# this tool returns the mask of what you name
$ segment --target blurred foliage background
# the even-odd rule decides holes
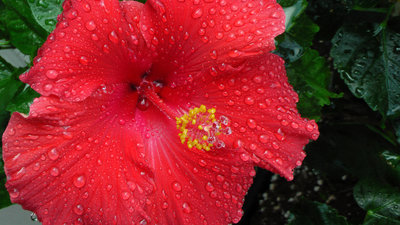
[[[300,96],[298,107],[302,116],[318,121],[321,133],[320,138],[306,147],[307,156],[303,166],[296,171],[295,180],[290,182],[259,168],[254,184],[247,195],[244,208],[245,214],[240,224],[289,224],[293,225],[350,224],[400,224],[400,41],[400,1],[390,0],[278,0],[286,12],[286,32],[276,39],[277,46],[276,53],[285,59],[288,79]],[[57,15],[61,13],[62,0],[0,0],[0,135],[4,130],[13,111],[28,113],[30,103],[39,95],[28,86],[19,81],[18,76],[30,67],[38,49],[55,26]],[[0,208],[10,205],[9,197],[4,185],[7,180],[0,160]],[[19,58],[20,63],[15,63],[14,57]]]

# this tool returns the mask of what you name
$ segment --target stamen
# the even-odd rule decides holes
[[[227,125],[229,125],[229,120],[225,116],[221,116],[217,121],[215,114],[216,110],[215,108],[207,109],[205,105],[201,105],[200,107],[193,108],[187,113],[180,117],[176,117],[177,129],[180,131],[179,136],[182,144],[186,143],[189,148],[196,148],[200,150],[210,151],[213,146],[218,149],[225,147],[225,143],[216,136],[223,134],[228,135],[232,133],[231,128]]]

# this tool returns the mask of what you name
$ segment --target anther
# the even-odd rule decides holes
[[[231,128],[227,125],[229,125],[229,119],[222,115],[217,121],[215,114],[216,112],[216,108],[207,109],[205,105],[200,106],[189,110],[189,112],[180,117],[176,117],[176,121],[177,129],[180,131],[179,136],[182,144],[186,144],[189,148],[196,148],[200,150],[210,151],[213,147],[217,148],[221,148],[225,147],[225,143],[217,137],[222,134],[227,135],[232,134]]]

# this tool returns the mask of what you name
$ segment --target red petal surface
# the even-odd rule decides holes
[[[42,95],[48,96],[52,94],[68,100],[77,101],[83,100],[102,84],[118,83],[123,82],[140,83],[140,77],[149,66],[150,60],[141,36],[135,24],[128,23],[124,17],[119,2],[115,0],[106,0],[98,1],[94,0],[82,1],[66,0],[63,5],[64,11],[59,17],[59,22],[56,28],[39,51],[31,70],[20,77],[22,81],[29,84]],[[143,4],[131,2],[129,11],[131,15],[143,8]]]
[[[270,51],[275,48],[274,37],[283,32],[284,28],[285,15],[280,5],[274,0],[251,0],[237,1],[215,0],[195,1],[173,0],[148,0],[145,5],[140,27],[149,47],[159,55],[153,62],[151,73],[159,79],[166,79],[170,85],[174,77],[178,77],[186,72],[201,71],[214,72],[214,65],[227,64],[236,64],[257,55]]]
[[[9,125],[3,137],[4,149],[3,154],[8,181],[6,186],[10,193],[11,200],[36,213],[43,224],[81,223],[86,224],[130,224],[134,223],[163,224],[223,224],[239,221],[242,215],[241,207],[246,193],[255,174],[252,163],[245,163],[239,159],[241,150],[232,151],[228,149],[210,153],[189,150],[180,143],[175,126],[175,121],[168,119],[154,105],[145,111],[134,110],[138,95],[125,85],[104,86],[92,96],[81,102],[73,103],[63,101],[56,97],[43,97],[36,99],[27,118],[17,113],[13,114]]]
[[[182,106],[196,106],[204,104],[209,108],[216,107],[218,115],[224,115],[230,119],[233,133],[229,136],[225,136],[224,140],[229,147],[233,149],[244,148],[248,154],[242,154],[241,159],[245,161],[253,160],[258,165],[283,176],[289,180],[293,180],[293,168],[300,166],[305,155],[302,149],[311,139],[316,139],[319,134],[316,123],[301,118],[296,109],[297,96],[287,79],[283,61],[279,56],[269,53],[247,63],[238,68],[230,67],[220,70],[218,76],[203,74],[196,79],[188,75],[186,77],[182,76],[179,83],[185,84],[174,88],[163,90],[163,96],[167,102],[174,102]]]
[[[237,223],[242,215],[242,207],[245,195],[252,182],[252,178],[255,174],[253,163],[243,162],[240,158],[241,150],[222,149],[214,152],[207,152],[189,149],[180,143],[174,121],[159,119],[166,117],[156,107],[152,107],[143,114],[143,118],[146,123],[145,129],[150,131],[142,131],[148,134],[144,147],[147,151],[147,157],[154,173],[154,180],[156,187],[155,193],[150,198],[151,202],[147,211],[155,224],[220,224]]]
[[[131,92],[124,84],[101,89],[93,96],[82,102],[74,103],[65,102],[56,97],[42,97],[36,100],[32,106],[30,115],[26,118],[17,113],[13,114],[8,127],[3,136],[3,154],[6,172],[8,178],[7,185],[12,201],[21,204],[25,209],[32,210],[44,224],[64,224],[64,222],[82,224],[125,224],[138,223],[142,220],[150,218],[143,209],[146,202],[146,196],[154,190],[154,184],[151,174],[147,174],[147,164],[141,155],[145,154],[140,144],[142,138],[134,119],[134,109],[138,94]]]

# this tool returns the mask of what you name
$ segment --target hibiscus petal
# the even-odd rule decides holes
[[[142,137],[138,132],[133,110],[137,101],[137,94],[129,90],[128,85],[118,85],[103,88],[97,91],[95,95],[81,102],[73,103],[64,101],[55,96],[38,98],[33,102],[30,115],[26,118],[17,112],[13,114],[8,127],[3,136],[3,155],[5,163],[5,169],[8,179],[6,186],[14,203],[19,203],[26,209],[33,211],[44,224],[133,224],[137,224],[141,221],[149,219],[148,212],[144,211],[147,197],[154,189],[154,181],[143,156],[144,150],[140,145]]]
[[[155,79],[171,79],[182,75],[182,71],[195,71],[202,70],[212,73],[216,69],[211,65],[228,64],[241,64],[245,59],[271,51],[275,48],[274,37],[283,32],[285,16],[283,10],[275,0],[238,1],[222,1],[206,0],[202,2],[198,0],[193,1],[169,0],[150,0],[146,2],[141,21],[141,29],[149,47],[159,54],[153,64],[150,75],[156,76]]]
[[[279,56],[269,53],[255,60],[249,61],[240,68],[227,67],[222,71],[223,75],[215,77],[211,75],[202,73],[195,79],[186,74],[186,78],[182,77],[181,83],[186,85],[177,86],[163,91],[162,96],[168,104],[173,103],[185,109],[203,104],[210,108],[215,106],[217,118],[222,115],[228,117],[231,123],[232,134],[227,136],[221,136],[227,146],[233,149],[243,148],[248,152],[241,155],[243,161],[253,160],[257,165],[279,174],[289,180],[293,180],[293,169],[301,164],[305,156],[303,148],[311,139],[317,139],[319,134],[316,123],[301,118],[296,108],[297,94],[288,82],[283,61]]]
[[[129,82],[136,84],[140,83],[140,77],[150,65],[150,59],[142,38],[138,30],[136,21],[127,22],[117,0],[103,0],[99,1],[93,0],[84,1],[72,0],[66,0],[63,5],[64,11],[59,17],[59,21],[56,28],[39,51],[32,68],[20,77],[22,81],[29,84],[42,95],[48,96],[52,94],[64,99],[75,101],[82,101],[102,84]],[[130,14],[136,13],[143,8],[143,3],[131,4]]]
[[[255,174],[252,163],[245,163],[239,159],[242,149],[232,151],[227,149],[214,152],[193,151],[180,144],[174,121],[166,117],[154,106],[150,106],[146,111],[134,110],[138,98],[137,93],[130,90],[128,85],[120,85],[104,86],[82,102],[66,102],[54,96],[37,98],[32,105],[30,115],[27,117],[15,112],[3,137],[3,154],[8,181],[6,185],[13,202],[21,204],[24,208],[33,211],[44,224],[80,223],[85,224],[130,224],[134,223],[165,224],[225,224],[239,221],[242,215],[241,209],[245,195],[252,182],[252,178]]]
[[[166,118],[155,106],[143,113],[143,121],[146,121],[146,125],[142,132],[150,134],[144,141],[144,146],[147,151],[147,156],[153,172],[156,189],[155,194],[151,196],[151,203],[147,211],[155,224],[220,224],[237,223],[242,215],[242,207],[245,195],[252,182],[252,178],[255,174],[253,163],[240,161],[240,155],[244,152],[241,150],[221,149],[217,151],[206,152],[188,148],[180,143],[174,121]]]

